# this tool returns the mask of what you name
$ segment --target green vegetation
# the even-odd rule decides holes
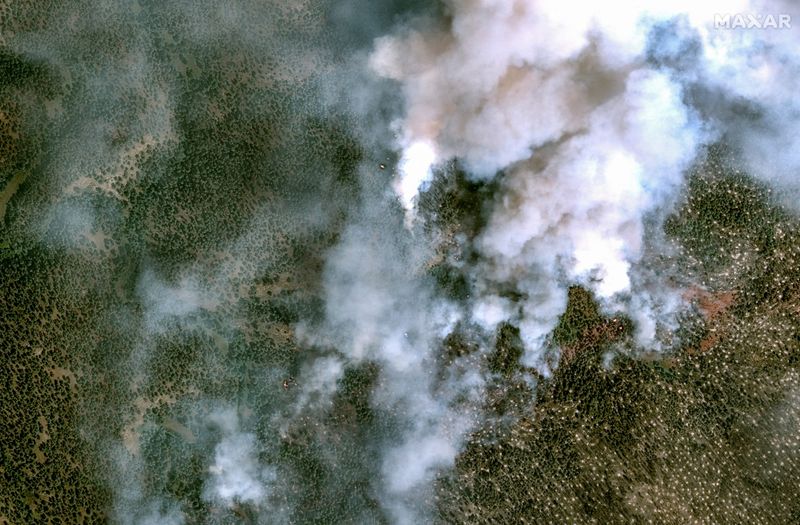
[[[227,22],[212,1],[183,9],[165,2],[98,3],[0,2],[0,494],[0,523],[107,523],[154,500],[181,508],[187,523],[256,523],[258,508],[243,503],[227,508],[205,501],[202,490],[217,436],[206,421],[220,399],[234,404],[246,430],[257,435],[264,464],[278,464],[282,490],[271,497],[297,523],[381,522],[384,518],[371,484],[380,468],[380,450],[363,446],[391,437],[392,421],[371,408],[370,397],[380,378],[375,362],[346,370],[328,412],[311,416],[291,413],[308,343],[297,342],[296,322],[321,319],[325,253],[335,245],[360,192],[359,166],[370,162],[348,116],[322,111],[336,50],[368,43],[378,28],[334,25],[337,14],[327,3],[243,2]],[[551,341],[559,364],[549,379],[519,365],[523,350],[517,326],[501,324],[485,363],[491,375],[486,404],[489,423],[472,435],[454,470],[438,480],[437,506],[442,523],[794,523],[800,521],[799,452],[800,230],[797,220],[780,209],[769,191],[735,169],[731,152],[717,145],[690,176],[684,199],[666,223],[666,234],[680,249],[672,263],[687,282],[698,311],[682,320],[680,342],[673,351],[653,356],[634,351],[632,321],[603,312],[589,291],[575,285]],[[443,237],[425,276],[450,300],[468,300],[472,283],[451,257],[476,258],[458,239],[472,239],[483,229],[497,184],[470,181],[452,165],[421,198],[421,213]],[[478,346],[468,326],[459,326],[441,345],[442,362],[475,354]],[[171,300],[164,312],[148,303],[152,297]]]
[[[476,523],[740,523],[744,518],[763,523],[790,523],[800,518],[800,491],[795,481],[799,473],[797,430],[800,420],[797,403],[800,322],[795,313],[800,305],[800,238],[797,221],[780,212],[763,189],[725,165],[724,148],[712,148],[706,163],[694,173],[684,201],[667,223],[668,232],[684,248],[677,263],[704,277],[708,295],[699,301],[700,318],[684,321],[695,329],[674,352],[645,359],[615,349],[614,341],[631,335],[627,320],[603,318],[589,293],[579,288],[571,288],[568,307],[552,337],[562,351],[561,364],[551,379],[539,383],[534,407],[499,436],[495,428],[480,429],[459,459],[456,474],[439,480],[439,507],[443,522]]]
[[[121,493],[140,491],[144,500],[130,504],[146,507],[150,497],[174,502],[186,511],[188,522],[238,523],[254,509],[213,509],[200,495],[213,442],[188,443],[168,427],[195,428],[207,400],[232,400],[244,412],[267,415],[295,394],[263,376],[275,368],[295,375],[300,357],[291,326],[301,315],[319,308],[315,293],[325,250],[334,243],[356,185],[354,170],[362,155],[344,120],[327,116],[298,117],[299,109],[316,106],[326,69],[317,52],[342,35],[321,33],[324,5],[307,9],[247,2],[233,32],[220,22],[213,2],[185,9],[156,2],[139,2],[134,6],[77,1],[58,6],[24,2],[2,7],[0,34],[0,217],[0,349],[3,386],[0,401],[0,523],[103,523],[119,520]],[[153,318],[145,300],[148,292],[143,277],[149,271],[167,290],[178,289],[187,272],[193,272],[211,298],[189,308],[193,297],[179,296],[175,308],[189,313]],[[123,462],[142,472],[129,480],[112,479]],[[264,424],[263,442],[280,442],[275,428]],[[310,452],[289,455],[301,468]],[[324,208],[307,196],[326,194]]]

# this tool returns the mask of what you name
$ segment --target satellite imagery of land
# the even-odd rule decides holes
[[[800,2],[776,0],[0,0],[0,525],[417,524],[800,524]]]

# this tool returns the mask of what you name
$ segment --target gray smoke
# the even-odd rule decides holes
[[[500,323],[518,326],[525,348],[523,363],[549,375],[548,338],[566,306],[568,286],[578,283],[592,290],[608,311],[622,311],[635,321],[639,346],[661,349],[660,334],[675,327],[675,315],[685,307],[682,291],[649,265],[647,254],[659,241],[660,221],[682,190],[686,170],[709,143],[722,139],[734,145],[751,171],[780,190],[786,202],[796,206],[799,122],[797,31],[714,28],[716,13],[752,13],[800,15],[789,1],[725,0],[622,0],[594,3],[577,0],[444,0],[444,18],[427,15],[406,21],[343,61],[334,61],[333,50],[315,47],[286,51],[297,44],[268,14],[310,19],[310,35],[332,30],[311,2],[274,1],[256,14],[245,7],[178,2],[163,8],[163,15],[181,21],[183,46],[212,47],[231,41],[274,60],[257,81],[297,86],[313,75],[325,82],[316,105],[290,108],[294,119],[324,119],[345,109],[356,122],[341,124],[362,141],[366,159],[358,169],[359,195],[333,195],[333,166],[317,166],[318,191],[288,212],[276,198],[258,208],[240,236],[168,273],[146,263],[134,273],[139,310],[128,312],[135,350],[129,365],[144,377],[157,340],[180,328],[213,331],[226,346],[242,314],[230,305],[252,298],[259,278],[278,275],[283,250],[263,245],[261,233],[280,221],[299,221],[324,231],[343,211],[328,201],[347,198],[347,221],[326,259],[321,278],[322,315],[293,325],[306,353],[295,380],[285,382],[289,403],[259,417],[285,440],[292,425],[329,414],[348,371],[371,364],[379,369],[368,401],[385,428],[358,440],[379,459],[369,472],[370,495],[394,524],[432,521],[434,482],[452,468],[470,433],[489,417],[481,411],[490,374],[484,363]],[[54,203],[43,201],[39,229],[57,247],[91,247],[110,257],[104,239],[118,223],[106,221],[87,203],[95,193],[117,203],[118,214],[127,202],[118,189],[140,174],[131,171],[154,154],[174,153],[180,146],[175,120],[177,76],[204,66],[176,51],[174,36],[150,34],[124,6],[100,1],[90,17],[75,21],[83,30],[65,34],[62,49],[43,44],[35,33],[16,37],[15,51],[68,72],[72,58],[64,50],[81,49],[83,34],[97,29],[124,34],[135,51],[107,50],[83,76],[79,133],[51,152]],[[230,509],[251,505],[264,523],[285,519],[270,502],[294,493],[278,472],[289,471],[226,399],[207,419],[217,433],[205,449],[204,501]],[[475,261],[458,265],[471,287],[466,301],[443,296],[429,274],[446,236],[418,210],[421,196],[450,161],[456,161],[473,180],[497,182],[486,225],[473,239],[458,238],[458,248],[475,250]],[[135,428],[131,450],[114,449],[115,520],[124,524],[183,523],[180,504],[145,493]],[[347,1],[332,11],[333,20],[370,41],[387,21],[364,15],[361,2]],[[477,351],[448,360],[442,358],[446,336],[461,329],[471,331]],[[135,119],[121,113],[109,125],[101,108],[113,107],[125,96],[139,104]],[[280,367],[254,371],[262,384],[272,384],[289,373]],[[393,147],[399,156],[396,173],[376,167]],[[275,108],[236,100],[261,118]],[[169,49],[167,66],[150,59],[159,48]],[[330,470],[342,469],[333,453],[319,460]],[[223,357],[208,356],[202,364],[224,369]],[[109,137],[116,126],[128,130],[112,147]],[[63,110],[57,98],[46,103],[55,116]],[[200,319],[215,312],[222,328]],[[246,28],[263,25],[262,40]],[[144,409],[123,419],[144,420]]]
[[[485,259],[473,272],[485,297],[476,299],[476,319],[493,310],[495,322],[511,318],[496,310],[501,301],[492,291],[510,284],[527,298],[518,314],[529,363],[539,362],[544,341],[565,306],[566,284],[578,282],[591,287],[608,308],[622,309],[637,320],[639,343],[657,347],[656,326],[670,326],[679,293],[665,285],[641,291],[630,286],[641,258],[646,218],[667,208],[681,188],[684,173],[702,146],[720,137],[737,137],[753,168],[775,181],[785,177],[771,168],[778,163],[791,172],[796,110],[788,89],[795,71],[791,56],[797,33],[785,30],[738,32],[713,27],[716,13],[785,13],[788,6],[778,3],[721,2],[697,5],[691,2],[608,2],[591,6],[578,2],[474,1],[447,3],[451,20],[446,26],[420,23],[378,40],[370,64],[378,74],[397,80],[406,100],[405,114],[396,124],[402,157],[394,188],[412,220],[419,192],[432,177],[435,166],[456,157],[474,177],[492,177],[502,170],[502,195],[496,200],[489,224],[476,243]],[[744,99],[763,112],[757,122],[733,122],[693,93],[719,90],[731,99]],[[668,66],[685,53],[681,69]]]
[[[223,433],[222,440],[215,446],[213,463],[209,468],[212,477],[206,482],[204,495],[207,500],[224,504],[230,506],[236,503],[245,503],[262,504],[269,495],[270,486],[276,481],[277,474],[274,467],[262,466],[258,459],[258,444],[255,434],[241,431],[237,413],[232,409],[227,409],[212,414],[210,419]]]
[[[397,420],[395,434],[380,444],[383,456],[378,478],[373,483],[377,497],[398,523],[417,523],[426,518],[431,506],[426,490],[440,468],[452,466],[458,449],[467,433],[477,421],[476,407],[480,404],[482,381],[477,363],[457,362],[450,366],[444,379],[439,374],[438,357],[443,339],[463,316],[457,304],[436,296],[430,281],[424,278],[426,264],[433,255],[432,241],[421,231],[411,233],[404,228],[401,215],[381,186],[365,188],[364,206],[344,233],[338,245],[328,255],[328,266],[325,273],[326,319],[323,327],[302,327],[300,334],[307,342],[338,351],[339,359],[328,357],[316,361],[305,397],[312,392],[332,394],[335,379],[341,374],[342,363],[350,367],[365,362],[380,364],[380,379],[370,398],[373,408]]]
[[[368,359],[380,362],[382,382],[372,402],[407,422],[398,442],[385,448],[381,499],[398,523],[412,523],[425,517],[424,496],[436,472],[451,466],[477,415],[452,402],[462,392],[480,393],[486,373],[476,366],[444,383],[434,383],[431,364],[438,344],[457,321],[473,323],[489,333],[504,320],[519,326],[526,351],[523,362],[549,374],[544,358],[548,337],[565,307],[568,285],[578,283],[590,288],[608,310],[621,310],[635,320],[639,345],[660,349],[659,331],[674,329],[676,314],[685,306],[681,290],[647,267],[647,228],[655,230],[681,191],[685,173],[705,145],[720,139],[735,140],[755,170],[783,189],[795,185],[772,166],[782,164],[788,174],[796,163],[793,145],[796,126],[794,32],[725,30],[713,27],[716,13],[785,13],[790,6],[776,2],[615,2],[466,0],[445,2],[447,21],[420,18],[377,40],[368,64],[377,75],[394,80],[406,106],[401,117],[385,124],[394,130],[400,158],[393,188],[405,212],[404,230],[366,207],[328,257],[326,327],[307,339],[336,348],[348,364]],[[440,167],[455,158],[474,179],[502,177],[487,226],[473,242],[481,260],[467,269],[475,292],[466,306],[438,298],[422,276],[425,257],[430,257],[416,204]],[[744,120],[735,109],[743,100],[759,110],[758,118]],[[511,289],[523,298],[515,303],[500,294]],[[372,206],[387,206],[380,194]]]

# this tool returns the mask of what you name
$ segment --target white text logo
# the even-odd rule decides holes
[[[791,16],[788,14],[773,14],[761,15],[742,13],[736,14],[714,14],[714,27],[718,29],[791,29]]]

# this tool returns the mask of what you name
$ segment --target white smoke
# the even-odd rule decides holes
[[[638,343],[657,349],[657,328],[671,327],[682,304],[681,294],[644,263],[645,250],[660,240],[647,237],[653,221],[665,215],[681,190],[686,170],[706,145],[720,138],[735,139],[752,161],[762,162],[775,154],[787,166],[797,165],[793,145],[799,112],[794,96],[796,38],[785,32],[736,32],[714,28],[715,13],[783,13],[789,6],[775,2],[666,0],[589,3],[577,0],[446,0],[447,21],[418,20],[377,41],[368,63],[374,72],[397,82],[405,102],[404,116],[392,124],[401,156],[393,188],[406,213],[405,232],[385,216],[386,201],[365,190],[364,206],[329,257],[326,274],[326,326],[319,330],[300,330],[308,342],[338,349],[345,365],[369,361],[381,364],[381,375],[372,398],[372,406],[393,415],[402,428],[396,440],[383,444],[383,476],[375,491],[396,523],[414,523],[429,519],[430,485],[441,470],[450,467],[478,417],[485,372],[476,362],[458,362],[442,370],[435,364],[442,338],[460,321],[490,332],[505,320],[519,326],[526,352],[522,361],[546,374],[551,371],[543,358],[547,339],[566,306],[568,285],[579,283],[591,289],[607,309],[621,309],[636,321]],[[473,243],[480,260],[464,268],[471,282],[470,304],[456,304],[438,296],[424,278],[431,240],[415,222],[419,197],[435,176],[438,165],[456,159],[471,177],[487,179],[503,173],[488,223]],[[319,361],[319,379],[311,390],[331,395],[342,372],[340,360]],[[730,117],[730,100],[746,100],[762,112],[758,123]],[[503,297],[507,290],[517,291],[518,302]],[[771,87],[770,80],[783,81],[782,87]],[[657,35],[667,26],[673,33]]]
[[[400,175],[394,183],[394,188],[400,198],[405,209],[409,210],[407,217],[407,225],[413,217],[413,212],[416,195],[423,184],[429,182],[433,174],[433,165],[436,159],[436,153],[431,144],[422,140],[411,144],[404,149],[399,168]]]
[[[643,290],[630,286],[642,254],[646,217],[669,204],[681,187],[684,173],[702,145],[721,135],[740,136],[750,159],[762,167],[777,153],[783,166],[796,166],[792,145],[798,124],[797,106],[790,86],[798,68],[792,54],[797,37],[790,31],[734,31],[714,28],[715,14],[756,12],[775,15],[788,12],[786,3],[768,2],[613,1],[591,4],[574,0],[514,1],[469,0],[447,2],[448,25],[419,24],[378,40],[369,64],[378,74],[398,81],[405,97],[406,113],[396,124],[402,154],[395,189],[410,218],[415,215],[415,202],[438,164],[456,158],[473,177],[491,177],[503,171],[502,193],[477,244],[483,259],[473,273],[480,296],[473,311],[476,322],[486,325],[487,304],[497,304],[496,288],[512,286],[525,297],[520,312],[507,308],[508,317],[490,314],[491,325],[507,319],[519,323],[530,364],[540,363],[543,342],[564,309],[567,285],[577,281],[592,288],[609,308],[623,308],[637,321],[639,343],[654,346],[657,325],[667,325],[678,304],[676,291],[663,284]],[[760,125],[744,128],[719,118],[702,119],[701,110],[687,103],[686,87],[699,84],[746,99],[764,110]],[[676,55],[673,42],[652,41],[652,32],[660,25],[680,22],[687,38],[696,39],[700,53],[692,67],[677,71],[648,61],[648,51]]]
[[[209,468],[210,476],[205,485],[204,496],[207,501],[218,502],[231,506],[238,503],[263,504],[277,478],[277,473],[274,467],[261,465],[257,456],[257,440],[254,434],[241,431],[237,413],[232,408],[212,414],[211,420],[223,431],[223,439],[215,446],[213,463]]]
[[[209,293],[194,276],[189,275],[182,277],[178,283],[172,285],[159,278],[153,270],[145,270],[137,282],[137,291],[144,308],[144,320],[146,329],[151,333],[158,333],[165,330],[168,322],[180,320],[192,315],[202,309],[212,309],[216,302]]]
[[[536,166],[537,158],[510,167],[503,185],[504,196],[496,205],[489,224],[477,243],[487,260],[479,269],[479,278],[506,285],[512,283],[529,298],[523,305],[523,318],[520,324],[523,340],[529,350],[537,351],[563,311],[567,291],[563,286],[549,291],[550,299],[541,297],[543,278],[549,290],[562,274],[571,282],[582,282],[594,288],[599,298],[608,299],[631,290],[630,271],[641,255],[644,217],[663,197],[679,187],[681,174],[693,157],[698,140],[699,126],[682,106],[680,89],[663,74],[646,70],[637,70],[628,74],[624,92],[598,107],[589,117],[586,130],[563,141],[542,167]],[[653,333],[639,333],[645,341],[652,340]]]
[[[758,115],[749,118],[710,111],[710,117],[739,149],[744,166],[751,173],[763,179],[782,193],[782,203],[797,211],[800,194],[800,186],[796,175],[800,166],[800,157],[797,153],[796,143],[800,126],[800,104],[796,95],[799,85],[797,76],[800,66],[797,51],[800,41],[797,25],[800,24],[800,6],[795,2],[779,0],[753,1],[742,11],[759,15],[791,16],[791,29],[727,30],[711,32],[703,41],[703,60],[695,78],[716,95],[747,104],[749,111]],[[718,110],[714,100],[703,100],[702,103]]]
[[[607,308],[623,309],[636,321],[639,343],[655,346],[657,327],[671,324],[671,317],[681,306],[680,293],[643,268],[648,217],[665,210],[682,187],[684,173],[704,144],[724,135],[737,139],[754,167],[776,157],[787,167],[798,165],[792,146],[797,120],[781,113],[799,114],[791,82],[796,72],[791,33],[745,33],[712,29],[714,14],[753,10],[755,3],[720,1],[636,2],[632,0],[589,4],[575,0],[467,0],[447,2],[448,24],[419,23],[377,40],[368,64],[380,75],[398,81],[405,103],[405,115],[392,125],[401,154],[392,188],[405,211],[405,225],[397,218],[374,175],[366,175],[361,203],[336,247],[328,255],[324,281],[326,318],[322,326],[300,326],[296,333],[308,343],[334,350],[301,366],[292,418],[307,410],[328,410],[348,367],[374,362],[380,369],[370,400],[373,409],[392,422],[393,436],[371,436],[382,453],[372,491],[395,523],[429,522],[434,504],[429,488],[439,474],[452,466],[467,437],[479,421],[486,373],[481,363],[491,345],[491,333],[505,320],[519,327],[526,350],[524,363],[548,374],[544,343],[566,306],[568,285],[578,282],[592,289]],[[473,293],[466,305],[441,297],[426,276],[439,239],[414,223],[420,193],[434,180],[437,166],[455,158],[473,178],[502,177],[487,225],[473,242],[479,262],[465,266]],[[244,502],[262,510],[276,489],[277,470],[259,461],[256,435],[242,431],[235,411],[223,411],[214,418],[223,435],[215,447],[204,491],[205,500],[231,507]],[[269,266],[269,253],[242,251],[255,244],[245,237],[233,256],[216,270],[213,291],[204,290],[190,273],[173,285],[146,273],[139,285],[149,330],[159,332],[166,323],[214,306],[218,292],[252,280],[253,274],[242,275],[237,261],[260,256],[258,269]],[[485,345],[477,352],[448,364],[441,362],[442,341],[460,323],[482,330]],[[758,126],[735,126],[725,111],[706,102],[717,93],[751,102],[763,113]],[[658,63],[676,59],[686,41],[697,41],[697,54],[685,69]],[[675,23],[673,40],[652,41],[653,29]],[[508,289],[517,292],[517,302],[502,296]]]
[[[330,401],[338,388],[338,384],[344,373],[344,362],[336,356],[326,356],[315,359],[312,363],[304,367],[298,380],[303,387],[299,394],[295,404],[295,414],[308,407],[317,409],[329,407]]]
[[[119,445],[114,445],[108,452],[116,467],[113,472],[106,473],[114,480],[115,498],[113,514],[116,523],[123,525],[183,525],[185,521],[183,512],[179,503],[166,496],[155,497],[146,493],[143,482],[145,478],[144,465],[140,459],[132,456]]]
[[[373,482],[375,495],[397,523],[417,523],[427,520],[432,503],[425,493],[439,469],[452,466],[465,437],[476,421],[476,407],[480,405],[482,382],[478,364],[458,361],[443,371],[438,359],[442,341],[464,315],[456,305],[435,295],[430,283],[423,278],[426,263],[432,255],[430,239],[410,234],[395,213],[386,214],[386,207],[392,205],[378,189],[364,190],[372,198],[364,199],[365,206],[343,234],[339,244],[329,253],[325,279],[326,301],[326,321],[323,327],[298,327],[298,334],[308,342],[337,349],[342,359],[327,357],[318,359],[298,380],[305,391],[298,399],[303,405],[333,395],[343,367],[367,363],[380,364],[380,375],[371,394],[371,407],[393,421],[396,434],[376,444],[383,450],[382,463]]]

